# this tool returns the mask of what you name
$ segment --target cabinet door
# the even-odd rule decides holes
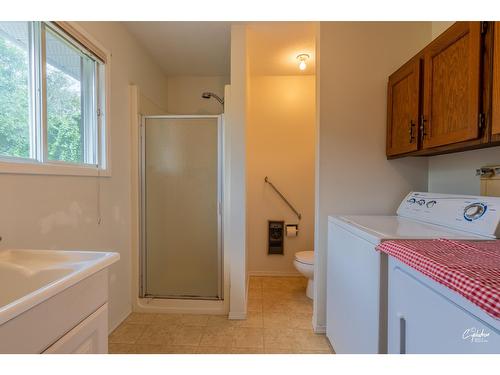
[[[500,22],[495,22],[494,24],[493,63],[493,99],[492,108],[492,135],[495,136],[495,135],[500,136]]]
[[[479,134],[478,122],[479,110],[480,76],[481,49],[480,44],[481,37],[480,22],[457,22],[427,47],[424,51],[424,110],[421,128],[424,148],[429,148],[461,142],[478,138]]]
[[[417,150],[417,127],[419,115],[420,79],[420,58],[415,58],[389,77],[388,90],[387,131],[386,153],[388,157],[406,153]]]
[[[108,323],[107,325],[108,316],[107,303],[106,303],[56,342],[43,352],[46,354],[106,354],[108,351]]]

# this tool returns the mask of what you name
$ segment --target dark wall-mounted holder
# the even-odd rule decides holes
[[[284,221],[274,221],[268,220],[268,254],[279,254],[284,255]]]

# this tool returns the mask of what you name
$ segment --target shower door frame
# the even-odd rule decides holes
[[[139,156],[139,184],[140,206],[139,215],[140,229],[139,270],[139,297],[143,298],[205,300],[215,301],[224,300],[224,260],[223,237],[223,196],[224,177],[223,173],[224,159],[224,142],[223,138],[224,130],[224,126],[223,115],[146,115],[141,117],[140,129]],[[192,296],[186,296],[150,295],[146,293],[147,287],[147,252],[146,229],[146,134],[146,119],[217,119],[217,182],[218,216],[217,220],[218,229],[217,238],[218,276],[217,297]]]

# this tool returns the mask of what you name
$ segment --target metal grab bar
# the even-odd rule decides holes
[[[268,177],[266,176],[264,180],[266,183],[270,185],[273,189],[282,199],[297,216],[300,221],[301,219],[301,215],[291,204],[283,195],[273,184],[274,183],[270,182]]]

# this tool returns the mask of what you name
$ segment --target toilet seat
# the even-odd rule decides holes
[[[302,252],[297,252],[295,255],[295,260],[300,263],[302,263],[308,265],[314,265],[314,251],[300,251]]]

